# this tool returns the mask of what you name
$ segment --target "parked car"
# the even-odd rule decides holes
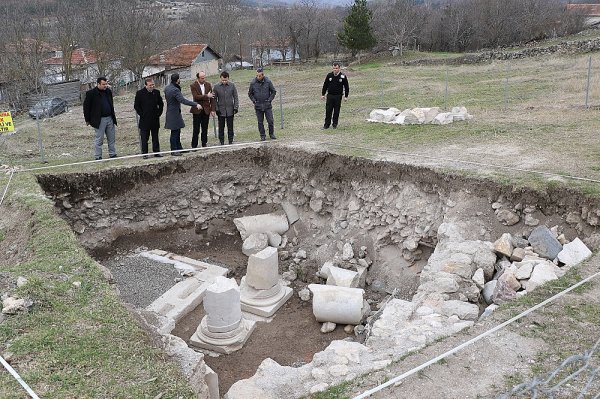
[[[62,113],[66,112],[68,108],[67,102],[61,98],[56,97],[50,99],[42,100],[37,103],[29,110],[29,115],[33,118],[42,117],[52,117]]]

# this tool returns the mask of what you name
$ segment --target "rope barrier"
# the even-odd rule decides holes
[[[8,371],[19,383],[27,392],[31,397],[33,399],[40,399],[38,395],[30,388],[20,376],[5,360],[1,355],[0,358],[0,362]]]
[[[600,272],[597,272],[581,281],[533,307],[491,329],[464,343],[432,359],[427,362],[400,375],[391,379],[384,383],[353,398],[354,399],[363,399],[386,388],[396,383],[409,376],[414,374],[427,367],[438,362],[443,359],[458,352],[463,349],[488,336],[514,322],[522,318],[553,301],[563,296],[569,292],[575,289],[597,277],[600,276]]]

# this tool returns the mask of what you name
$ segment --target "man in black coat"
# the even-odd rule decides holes
[[[98,160],[102,159],[102,149],[104,134],[107,138],[109,154],[110,158],[117,158],[115,143],[115,127],[117,124],[114,108],[112,93],[108,86],[106,77],[99,77],[97,80],[97,87],[87,91],[83,105],[84,118],[87,125],[91,125],[95,130],[95,137],[94,141],[95,147],[95,159]]]
[[[325,119],[323,129],[328,129],[332,123],[333,129],[337,128],[342,99],[347,100],[349,92],[349,83],[346,75],[340,72],[340,65],[337,61],[333,63],[332,71],[326,77],[322,89],[322,99],[326,99],[326,108]]]
[[[266,141],[266,134],[264,124],[264,118],[266,117],[268,125],[269,135],[270,139],[274,140],[276,137],[274,133],[274,120],[272,106],[272,101],[277,93],[272,82],[264,74],[263,68],[258,68],[256,71],[256,77],[251,82],[249,87],[248,96],[254,105],[258,123],[258,127],[261,141]]]
[[[156,157],[161,157],[162,155],[156,153],[160,152],[159,135],[158,135],[160,123],[159,119],[163,112],[164,105],[162,97],[159,90],[155,89],[155,84],[153,78],[145,78],[145,87],[136,92],[134,104],[134,108],[139,116],[139,127],[140,131],[142,152],[144,154],[148,154],[148,141],[151,133],[152,139],[152,150]],[[145,160],[148,155],[144,155]]]

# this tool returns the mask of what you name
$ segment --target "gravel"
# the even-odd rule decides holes
[[[140,256],[130,256],[126,257],[117,257],[106,261],[102,264],[110,270],[118,287],[123,300],[139,308],[144,308],[149,305],[174,285],[182,278],[178,271],[170,264],[160,262]]]

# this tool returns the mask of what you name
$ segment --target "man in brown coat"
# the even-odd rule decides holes
[[[201,109],[197,109],[196,107],[192,107],[190,111],[193,115],[193,132],[191,146],[193,148],[197,148],[198,144],[198,137],[201,129],[201,146],[206,148],[207,144],[208,127],[211,114],[215,116],[215,102],[213,99],[212,87],[210,83],[206,81],[206,75],[204,71],[201,71],[196,74],[197,79],[190,86],[193,100],[201,105]]]

